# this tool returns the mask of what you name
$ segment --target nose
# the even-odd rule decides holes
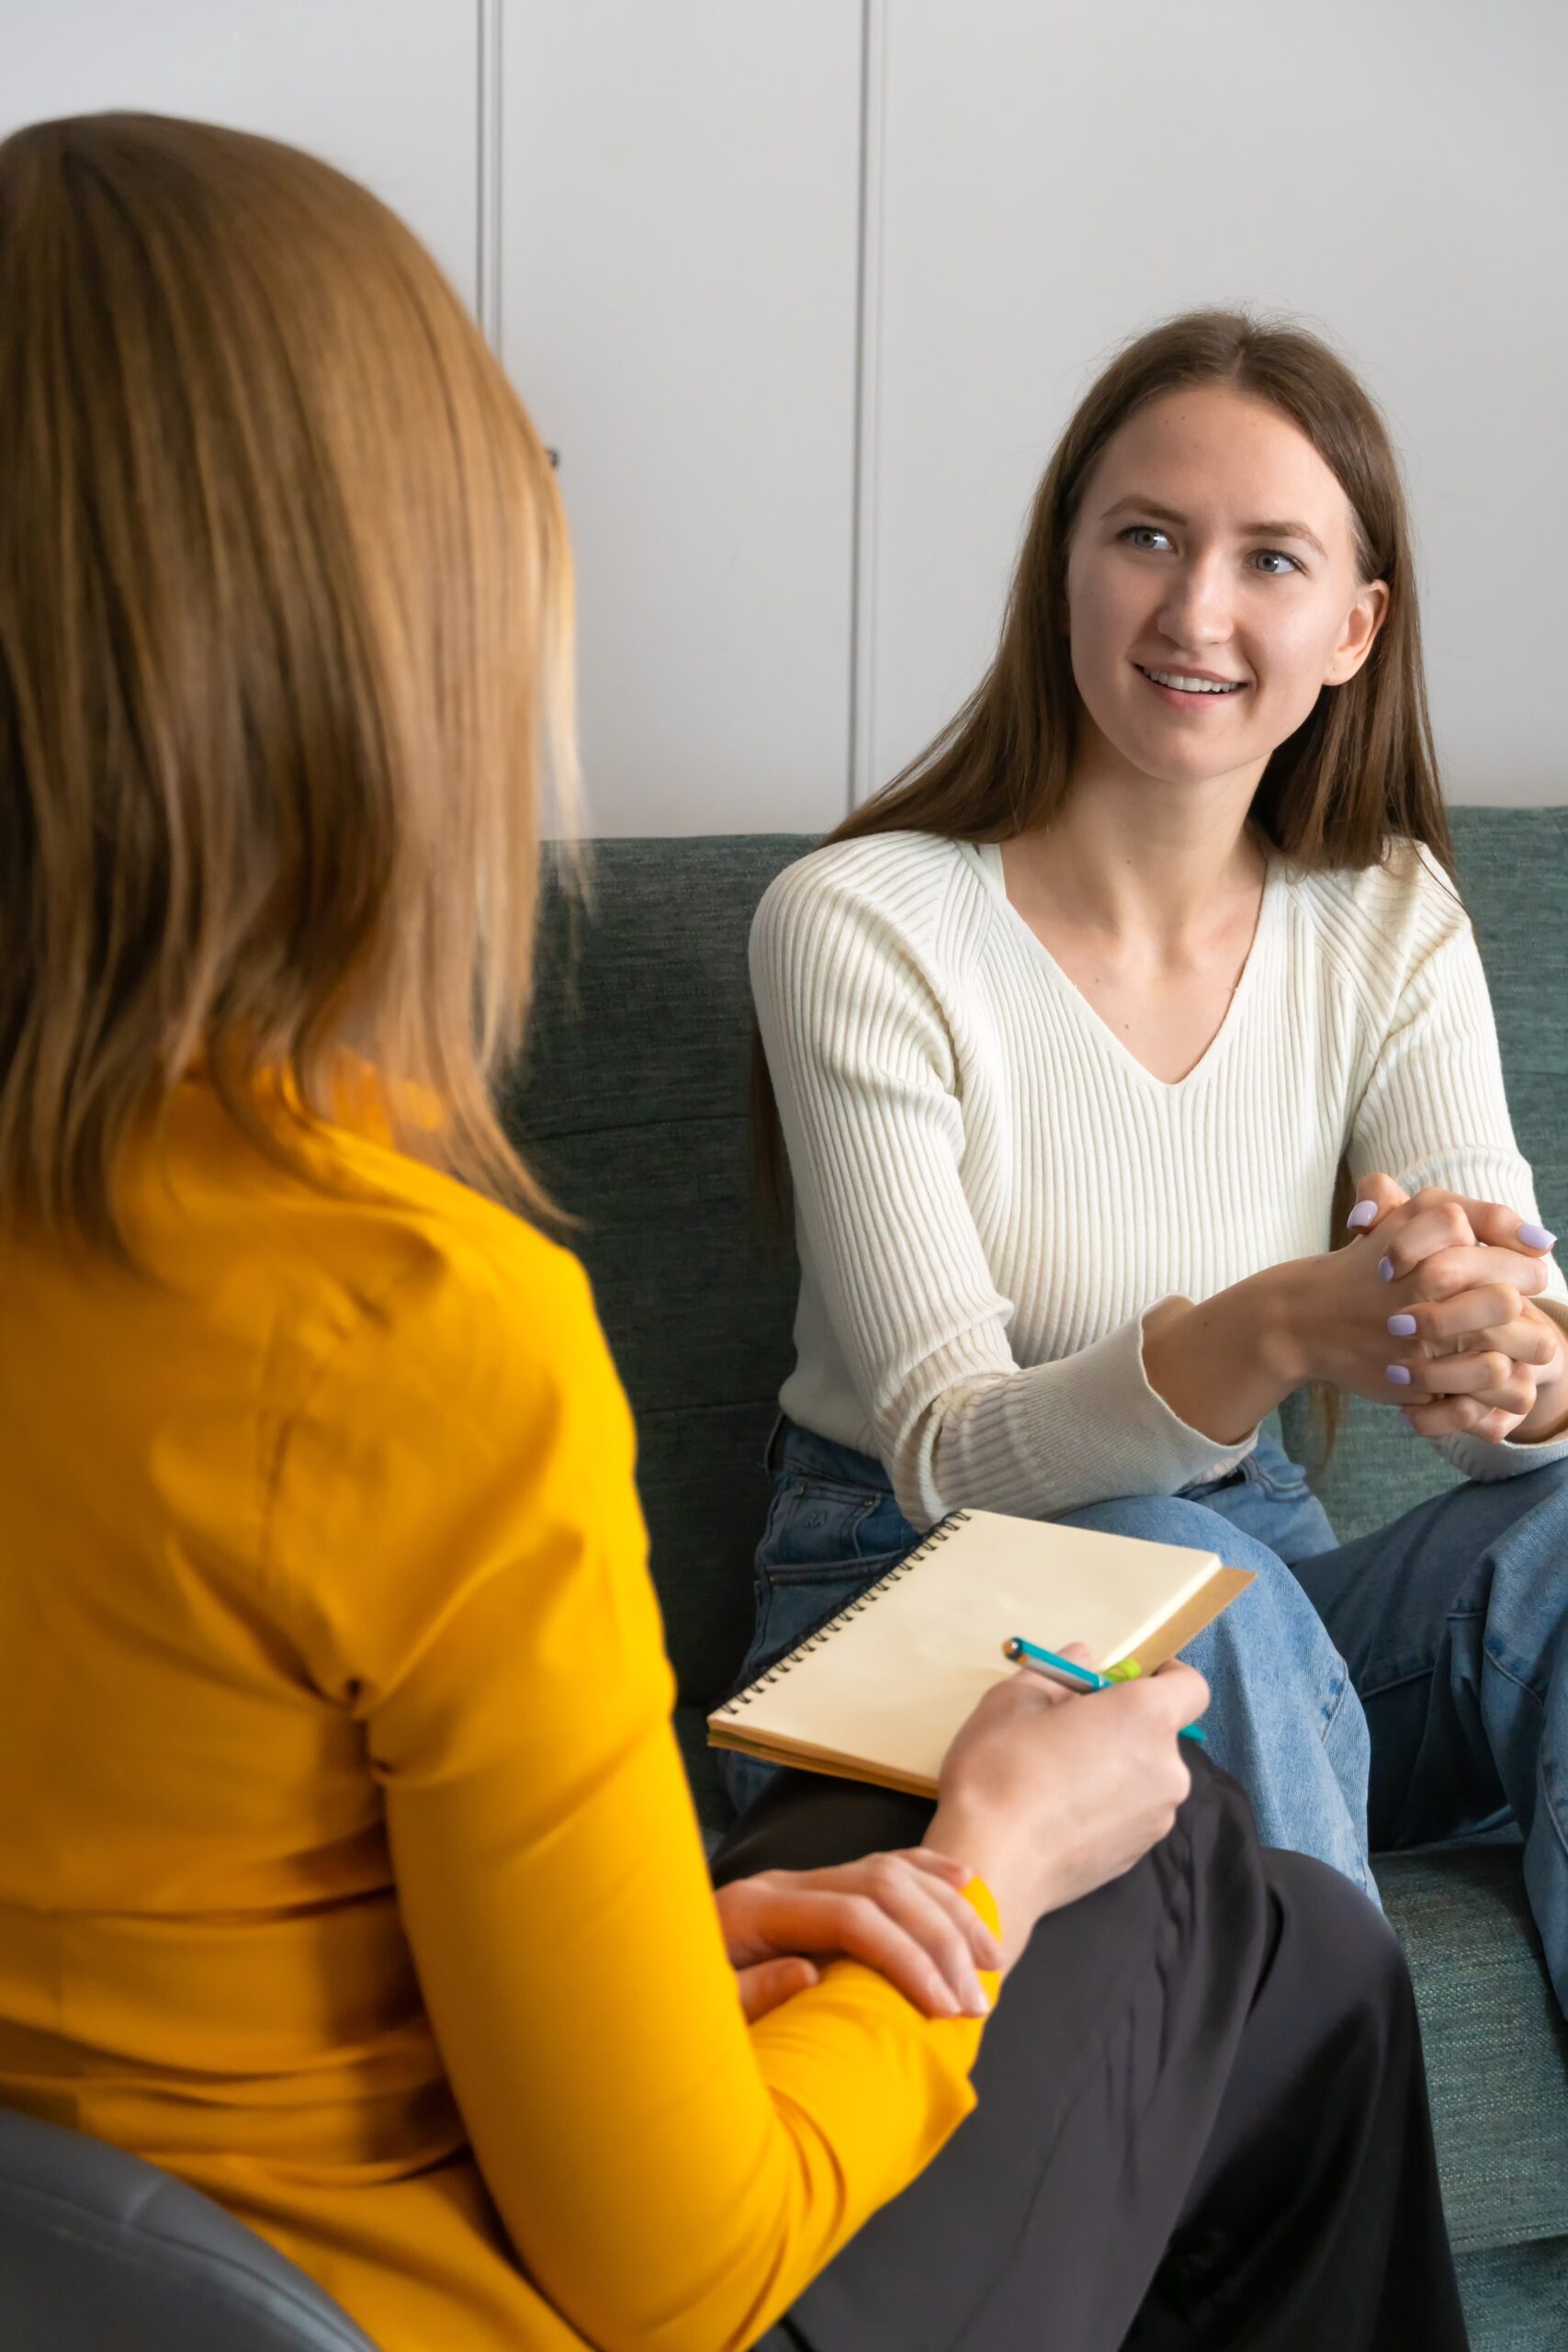
[[[1206,552],[1193,551],[1171,569],[1158,617],[1161,629],[1173,647],[1194,651],[1225,642],[1234,632],[1233,580],[1222,550],[1216,548]]]

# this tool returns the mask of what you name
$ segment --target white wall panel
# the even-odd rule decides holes
[[[478,283],[479,0],[0,0],[0,132],[33,119],[110,108],[137,108],[220,121],[303,145],[364,181],[405,218],[430,246],[472,308]]]
[[[1568,753],[1558,695],[1568,642],[1568,576],[1558,552],[1558,519],[1568,508],[1568,11],[1553,0],[1482,10],[1465,0],[1321,0],[1310,12],[1225,0],[1179,12],[1145,0],[1046,6],[1018,0],[874,0],[860,792],[869,791],[919,749],[976,682],[993,648],[1008,574],[1031,491],[1077,399],[1122,338],[1181,308],[1240,300],[1300,315],[1346,351],[1388,413],[1413,497],[1434,720],[1449,792],[1456,800],[1568,800]]]
[[[602,834],[826,828],[844,813],[848,779],[861,15],[852,0],[507,0],[502,43],[502,350],[546,439],[558,448],[579,569],[581,729],[591,823]]]

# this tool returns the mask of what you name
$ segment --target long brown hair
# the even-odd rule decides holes
[[[570,558],[548,457],[463,304],[414,236],[367,190],[306,153],[231,130],[152,116],[110,114],[29,126],[0,147],[0,1213],[125,1253],[114,1182],[130,1135],[199,1060],[231,1114],[264,1150],[291,1156],[257,1090],[275,1075],[301,1130],[328,1118],[345,1043],[375,1069],[395,1142],[527,1212],[548,1205],[501,1128],[487,1080],[520,1038],[528,998],[542,777],[572,787]]]
[[[1396,458],[1379,409],[1343,360],[1318,337],[1292,324],[1220,310],[1188,312],[1163,322],[1124,345],[1085,394],[1055,448],[1032,502],[995,658],[977,687],[937,737],[887,785],[825,837],[830,842],[899,829],[973,842],[997,842],[1047,824],[1067,798],[1077,749],[1078,705],[1063,613],[1068,545],[1086,481],[1111,437],[1142,407],[1178,387],[1215,384],[1273,405],[1301,430],[1340,482],[1354,517],[1359,578],[1388,583],[1389,606],[1366,662],[1346,684],[1322,689],[1311,715],[1269,758],[1250,812],[1267,837],[1303,866],[1362,868],[1381,861],[1391,835],[1426,843],[1451,876],[1452,850],[1439,787],[1426,694],[1410,527]],[[751,1069],[753,1139],[759,1191],[776,1221],[787,1206],[787,1162],[763,1048],[754,1026]]]

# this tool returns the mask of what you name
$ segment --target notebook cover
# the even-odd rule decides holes
[[[1014,1671],[1001,1654],[1001,1642],[1015,1633],[1055,1648],[1082,1638],[1100,1667],[1132,1655],[1146,1671],[1173,1656],[1253,1580],[1247,1572],[1225,1569],[1211,1553],[976,1510],[953,1514],[872,1588],[742,1692],[708,1715],[708,1742],[778,1762],[931,1794],[948,1743],[987,1687]]]

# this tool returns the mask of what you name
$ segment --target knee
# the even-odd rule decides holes
[[[1183,1646],[1181,1656],[1219,1687],[1245,1686],[1254,1707],[1299,1702],[1304,1680],[1314,1692],[1325,1723],[1332,1720],[1348,1685],[1348,1671],[1318,1613],[1288,1565],[1271,1549],[1204,1505],[1186,1498],[1156,1496],[1115,1499],[1077,1511],[1065,1522],[1213,1553],[1227,1566],[1249,1571],[1255,1580],[1207,1627]]]
[[[1265,1879],[1278,1910],[1280,1938],[1290,1942],[1292,1975],[1299,1984],[1322,1986],[1325,1998],[1337,2006],[1344,2030],[1383,2047],[1410,2032],[1416,2017],[1414,1991],[1403,1950],[1384,1914],[1341,1872],[1307,1855],[1269,1849],[1263,1855]]]
[[[1111,1498],[1064,1515],[1061,1523],[1213,1553],[1226,1566],[1247,1569],[1264,1578],[1277,1573],[1290,1574],[1277,1554],[1208,1506],[1182,1496],[1152,1495]]]

